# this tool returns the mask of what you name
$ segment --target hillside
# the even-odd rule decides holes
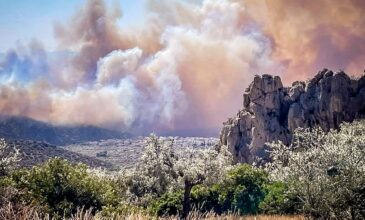
[[[12,141],[7,141],[7,144],[12,147],[8,149],[12,149],[14,147],[19,150],[21,159],[19,163],[19,167],[29,167],[46,162],[50,158],[58,157],[66,159],[71,162],[76,163],[83,163],[91,167],[98,167],[111,168],[112,164],[107,162],[96,159],[97,158],[90,157],[63,149],[55,146],[40,142],[36,141],[26,140],[14,140]]]
[[[93,126],[56,126],[24,117],[4,116],[0,118],[0,137],[7,139],[14,140],[22,139],[23,140],[31,140],[45,142],[54,145],[60,146],[69,144],[80,143],[88,141],[97,141],[107,139],[123,139],[129,136],[125,133],[119,132]]]

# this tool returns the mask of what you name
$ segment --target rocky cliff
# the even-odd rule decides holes
[[[242,162],[251,163],[257,158],[261,158],[265,159],[267,155],[265,143],[280,140],[287,144],[291,142],[291,135],[294,130],[299,127],[310,127],[320,126],[323,130],[328,130],[332,128],[338,128],[341,122],[350,122],[357,118],[362,117],[365,113],[365,76],[358,79],[352,79],[345,73],[341,71],[335,73],[330,70],[324,69],[317,74],[314,78],[306,82],[297,81],[293,83],[291,87],[284,87],[281,81],[280,77],[268,75],[256,76],[243,95],[243,109],[238,112],[237,116],[229,119],[223,125],[220,135],[220,145],[227,145],[229,149],[232,153],[236,162]]]

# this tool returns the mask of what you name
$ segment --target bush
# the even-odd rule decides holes
[[[259,206],[261,212],[267,214],[295,214],[299,213],[302,206],[302,202],[298,198],[297,196],[289,192],[287,184],[280,182],[272,182],[274,183],[265,184],[264,187],[265,196],[263,200]]]
[[[220,196],[219,200],[222,205],[222,210],[226,212],[227,211],[235,211],[241,214],[255,214],[259,212],[259,206],[260,202],[264,199],[263,185],[268,182],[267,173],[264,171],[246,164],[238,165],[234,170],[230,171],[225,182],[221,186]]]
[[[149,209],[152,214],[154,215],[161,216],[165,216],[178,215],[182,213],[183,209],[183,192],[181,191],[176,191],[178,192],[167,193],[165,194],[150,205]]]
[[[34,167],[30,170],[24,170],[16,172],[12,175],[15,187],[19,189],[27,189],[27,201],[32,204],[36,203],[42,206],[55,217],[67,217],[76,212],[78,208],[90,209],[94,212],[101,209],[104,205],[116,205],[118,201],[118,195],[112,182],[107,180],[102,180],[88,173],[86,165],[74,165],[63,159],[56,158],[50,160],[44,165]]]
[[[213,185],[209,187],[204,185],[198,185],[192,188],[191,201],[193,209],[203,213],[213,211],[218,214],[233,212],[237,212],[240,214],[255,214],[259,213],[280,214],[287,214],[296,213],[298,209],[298,203],[295,196],[288,193],[285,183],[275,182],[271,183],[268,178],[268,174],[263,170],[251,166],[246,164],[242,164],[237,166],[227,174],[222,183]],[[181,212],[182,204],[182,192],[176,192],[166,194],[157,200],[153,207],[153,213],[159,215],[174,215]]]
[[[220,214],[223,212],[219,199],[222,186],[223,185],[217,184],[214,185],[210,187],[199,185],[193,188],[192,193],[192,202],[194,209],[198,210],[203,213],[213,211],[218,214]]]
[[[4,139],[0,139],[0,177],[6,176],[7,174],[15,168],[17,164],[20,160],[19,154],[19,150],[15,148],[12,148],[12,149],[9,147]]]
[[[332,218],[341,219],[364,219],[365,217],[362,204],[361,193],[365,184],[365,121],[356,121],[351,124],[347,123],[342,124],[339,130],[332,130],[327,133],[318,128],[312,129],[298,129],[294,132],[292,144],[288,147],[280,142],[271,143],[272,152],[271,155],[273,161],[267,165],[267,169],[270,173],[273,179],[288,183],[289,191],[298,196],[303,203],[303,211],[312,217],[326,219]]]

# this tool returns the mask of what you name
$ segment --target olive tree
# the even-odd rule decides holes
[[[356,121],[351,124],[347,123],[342,124],[339,130],[332,130],[325,132],[319,128],[310,129],[306,128],[299,128],[294,132],[292,142],[288,147],[279,141],[270,144],[272,161],[266,165],[266,169],[270,172],[272,179],[288,182],[290,190],[297,195],[304,205],[302,210],[313,217],[318,218],[355,219],[364,218],[364,208],[357,201],[361,201],[359,192],[364,192],[365,178],[365,121]]]
[[[9,203],[10,200],[16,196],[18,192],[14,188],[9,186],[8,181],[6,181],[7,176],[11,170],[12,171],[16,166],[18,161],[20,160],[19,153],[18,149],[10,147],[6,142],[4,139],[0,139],[0,207],[4,206],[4,205]],[[1,209],[0,212],[2,211]]]
[[[166,192],[171,190],[172,184],[176,178],[173,168],[176,159],[175,154],[172,149],[173,144],[173,140],[163,141],[157,136],[153,134],[146,138],[146,145],[139,161],[133,168],[124,170],[121,171],[119,181],[121,181],[121,185],[126,185],[127,189],[126,190],[127,198],[132,202],[142,205],[146,205],[150,200],[161,196]]]
[[[183,210],[182,217],[187,217],[190,210],[190,203],[191,191],[193,186],[201,184],[210,185],[214,184],[221,180],[224,176],[226,172],[230,167],[231,161],[231,155],[223,145],[219,151],[212,149],[197,150],[192,148],[183,149],[178,152],[178,156],[175,164],[174,165],[174,169],[178,176],[177,183],[180,184],[183,189],[184,193],[183,202]]]
[[[0,139],[0,177],[5,175],[16,166],[17,162],[20,160],[19,155],[19,150],[15,148],[11,149],[8,145],[4,139]]]
[[[162,196],[164,193],[179,189],[184,190],[183,205],[183,217],[186,217],[190,209],[190,200],[192,187],[199,184],[204,184],[209,185],[217,182],[223,177],[226,170],[230,167],[231,161],[231,155],[224,146],[218,150],[214,149],[179,148],[174,146],[174,141],[160,138],[152,134],[147,140],[146,146],[140,161],[132,170],[127,171],[125,176],[127,188],[127,192],[134,201],[141,202]]]

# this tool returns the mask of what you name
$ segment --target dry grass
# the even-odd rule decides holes
[[[37,208],[35,207],[26,206],[22,206],[21,208],[13,206],[11,203],[8,204],[2,207],[0,207],[0,220],[34,220],[49,219],[49,217],[41,214]]]
[[[267,215],[247,216],[240,216],[236,214],[231,214],[219,216],[214,213],[200,214],[195,212],[188,216],[188,220],[197,220],[201,219],[210,220],[304,220],[305,218],[301,216],[287,216],[271,215]],[[173,217],[169,218],[164,218],[167,220],[177,220],[180,218],[176,217]],[[136,220],[139,218],[131,218],[131,219]],[[148,219],[150,218],[145,218]]]
[[[193,220],[205,219],[206,220],[304,220],[304,217],[300,216],[287,216],[271,215],[267,215],[247,216],[241,216],[234,214],[232,214],[220,216],[213,213],[204,214],[204,215],[198,213],[194,213],[191,215],[189,215],[188,219]],[[176,217],[172,217],[174,218],[167,218],[170,220],[177,220],[180,218]]]
[[[192,212],[187,219],[192,220],[198,220],[202,219],[209,220],[302,220],[306,219],[302,216],[285,216],[269,215],[247,216],[240,216],[236,214],[231,214],[219,216],[214,213],[207,213],[203,214],[196,212]],[[40,212],[37,208],[31,207],[26,206],[21,208],[15,208],[10,204],[0,208],[0,220],[52,220],[49,215],[45,215]],[[143,214],[132,214],[124,216],[117,216],[110,218],[96,217],[92,215],[90,211],[85,211],[81,209],[73,216],[67,220],[147,220],[154,219],[159,220],[179,220],[180,218],[175,216],[163,218],[158,218],[150,216]]]

